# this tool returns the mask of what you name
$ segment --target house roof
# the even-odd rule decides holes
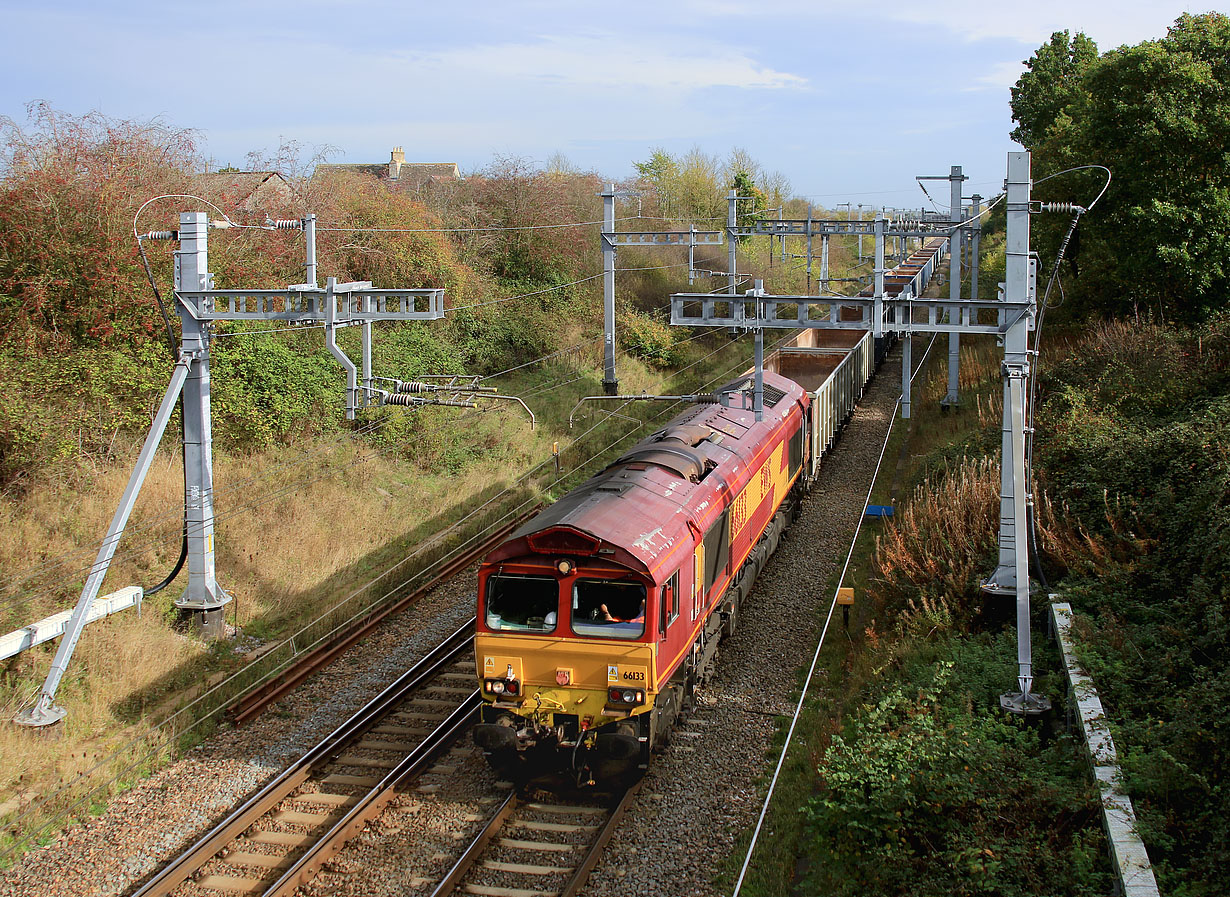
[[[344,171],[368,174],[393,187],[405,189],[417,189],[429,183],[460,180],[459,168],[455,162],[400,162],[398,178],[390,178],[390,162],[383,163],[328,163],[317,166],[316,173],[328,173],[338,171]]]
[[[271,171],[220,171],[196,174],[193,178],[194,188],[212,198],[221,200],[222,204],[246,211],[259,211],[258,207],[271,193],[284,196],[293,192],[291,187],[279,173]]]

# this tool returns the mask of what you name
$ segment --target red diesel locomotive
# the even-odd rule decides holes
[[[807,331],[765,360],[763,420],[756,421],[751,402],[752,379],[749,373],[715,393],[711,403],[695,405],[513,533],[483,561],[479,574],[475,665],[484,702],[474,738],[496,768],[515,778],[570,772],[580,784],[637,775],[678,717],[690,708],[696,687],[710,675],[720,639],[734,631],[750,586],[777,545],[819,463],[859,399],[875,365],[876,341],[863,330]],[[924,286],[941,247],[936,242],[909,259]]]
[[[496,766],[512,773],[572,769],[582,778],[608,779],[644,767],[651,749],[691,700],[694,688],[707,674],[721,636],[734,631],[742,601],[761,566],[774,549],[799,498],[810,453],[809,396],[794,380],[765,372],[763,421],[757,422],[750,406],[747,377],[718,392],[715,403],[694,406],[513,533],[480,567],[476,660],[486,702],[474,737]]]

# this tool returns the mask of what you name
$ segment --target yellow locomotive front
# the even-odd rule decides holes
[[[653,582],[629,569],[595,556],[553,554],[551,558],[520,558],[508,563],[486,564],[480,572],[476,662],[484,703],[474,738],[497,769],[516,778],[569,771],[583,781],[589,778],[607,779],[638,772],[647,761],[651,734],[649,721],[655,698],[655,652],[647,610],[654,598]]]

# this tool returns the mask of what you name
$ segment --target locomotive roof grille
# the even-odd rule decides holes
[[[786,396],[786,392],[768,383],[763,383],[763,397],[764,405],[768,407],[774,407]],[[755,382],[753,378],[749,377],[730,384],[722,389],[722,393],[750,393],[754,390]]]

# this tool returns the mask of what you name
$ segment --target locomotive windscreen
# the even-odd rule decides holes
[[[553,632],[556,626],[558,613],[559,588],[557,580],[551,577],[507,574],[494,574],[487,579],[486,614],[486,625],[493,630],[511,630],[545,632]]]
[[[572,599],[572,628],[575,633],[583,636],[630,639],[639,637],[644,634],[646,587],[638,582],[589,579],[580,579],[574,584]]]

